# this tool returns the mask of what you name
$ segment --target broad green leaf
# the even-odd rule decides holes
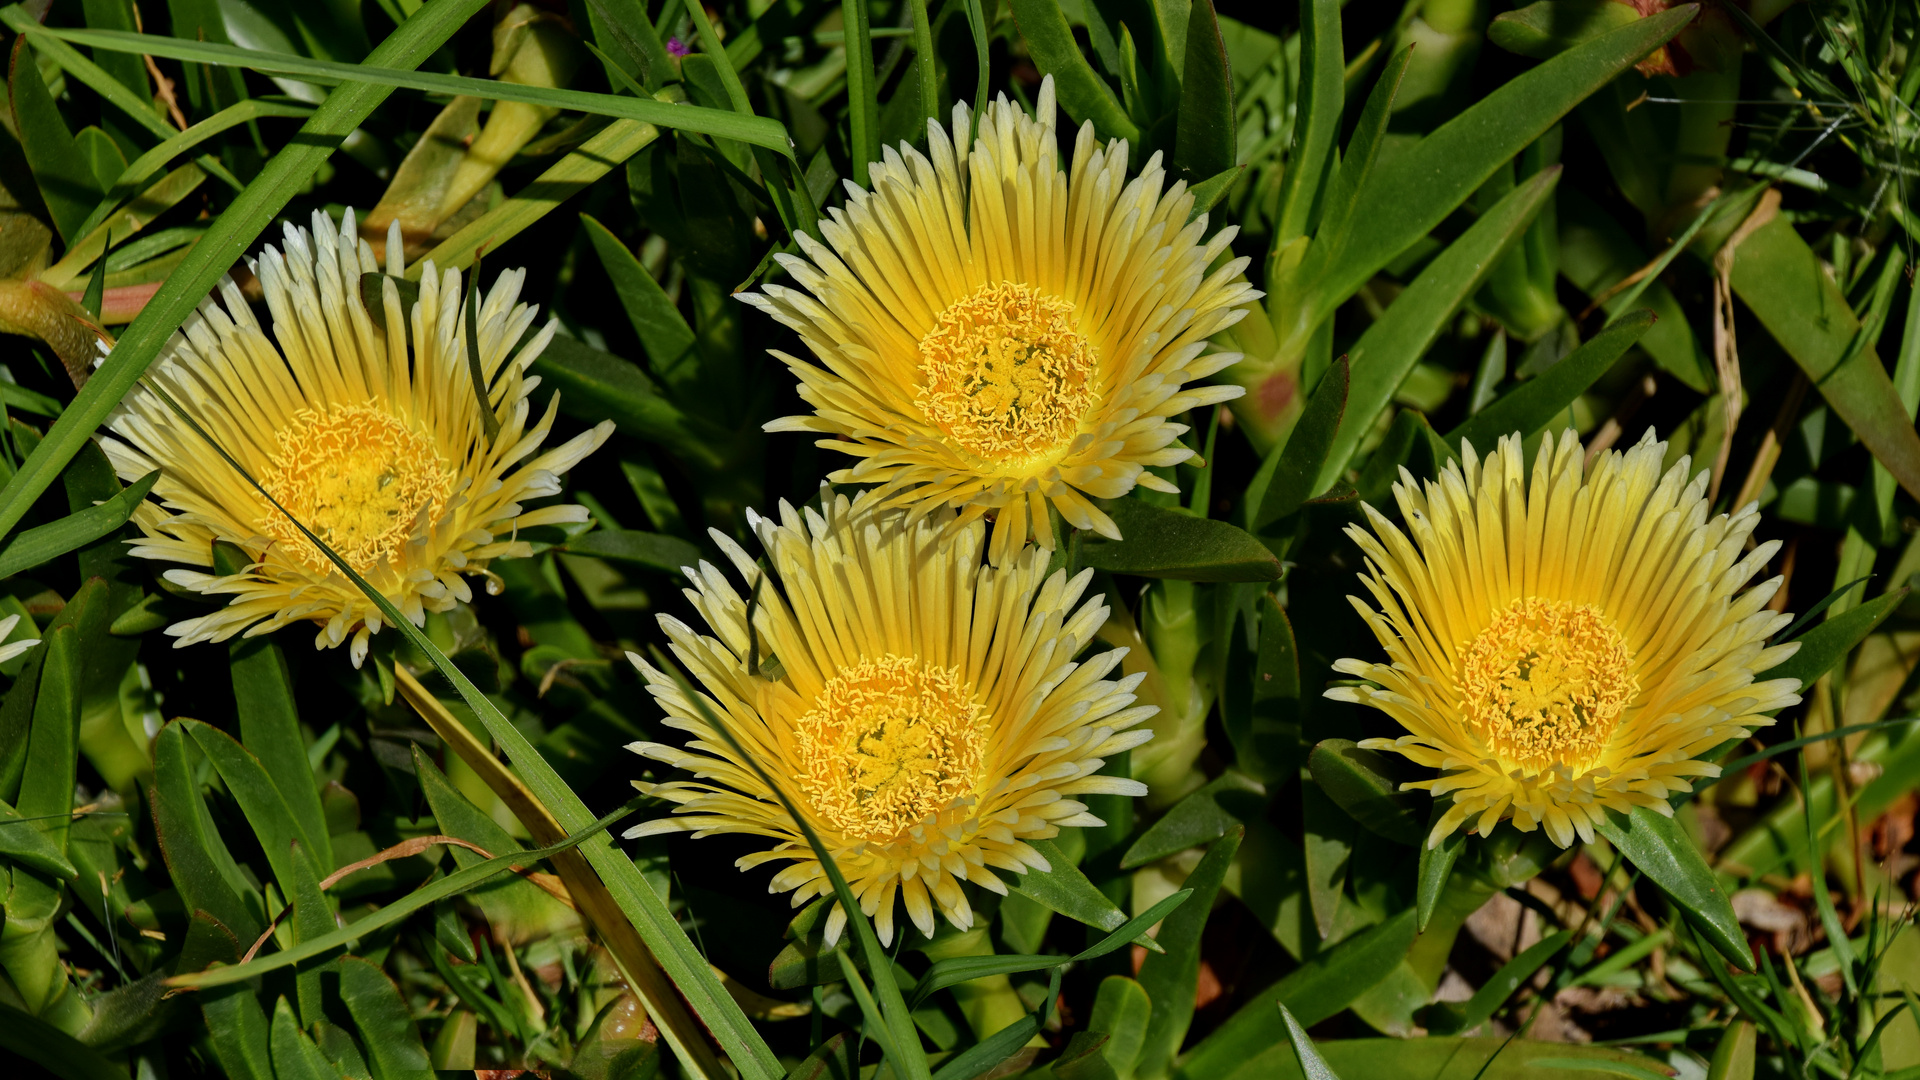
[[[1214,1080],[1234,1075],[1267,1052],[1278,1049],[1271,1059],[1293,1056],[1283,1025],[1274,1023],[1274,1011],[1284,1003],[1306,1029],[1333,1016],[1397,968],[1416,939],[1414,911],[1408,909],[1312,958],[1281,980],[1255,994],[1181,1061],[1173,1075],[1181,1080]],[[1246,1076],[1274,1075],[1270,1072],[1248,1072]],[[1378,1077],[1378,1072],[1367,1072],[1369,1080]]]
[[[1430,844],[1424,837],[1421,842],[1417,878],[1416,910],[1419,930],[1424,933],[1444,893],[1453,869],[1466,845],[1467,832],[1457,827],[1436,845]],[[1436,800],[1431,812],[1430,828],[1438,823],[1451,804],[1451,800]]]
[[[1601,34],[1613,31],[1638,20],[1639,12],[1611,0],[1537,0],[1525,7],[1496,15],[1487,31],[1488,38],[1495,44],[1511,52],[1537,59],[1548,59]]]
[[[1231,190],[1242,174],[1244,167],[1236,165],[1195,184],[1188,190],[1195,201],[1189,213],[1189,221],[1201,214],[1209,213]]]
[[[1221,885],[1244,836],[1244,827],[1237,825],[1213,843],[1184,884],[1194,895],[1166,918],[1156,939],[1166,952],[1148,956],[1139,971],[1138,979],[1152,1004],[1137,1068],[1149,1077],[1162,1076],[1185,1040],[1193,1015],[1200,960],[1201,937]]]
[[[1647,256],[1627,230],[1577,188],[1571,185],[1556,192],[1560,271],[1591,298],[1608,293],[1617,283],[1647,264]],[[1660,367],[1694,390],[1704,394],[1713,389],[1714,375],[1711,358],[1702,350],[1686,315],[1670,288],[1656,277],[1644,280],[1637,304],[1652,309],[1660,319],[1639,342]],[[1611,319],[1628,311],[1625,292],[1612,295],[1602,308]]]
[[[1251,529],[1257,533],[1297,511],[1307,500],[1330,486],[1332,480],[1322,481],[1330,472],[1337,478],[1338,468],[1329,470],[1329,455],[1334,449],[1351,397],[1350,358],[1337,358],[1320,381],[1286,442],[1269,455],[1277,458],[1264,489],[1257,484],[1249,486],[1249,501],[1259,487],[1261,501],[1251,516]]]
[[[155,828],[174,888],[189,911],[204,911],[226,931],[250,945],[264,927],[258,897],[246,883],[206,809],[194,773],[196,766],[184,726],[177,720],[163,728],[154,741],[155,774],[153,808]]]
[[[846,1031],[832,1036],[786,1074],[786,1080],[859,1080],[861,1071],[857,1056],[859,1045]]]
[[[1470,298],[1503,254],[1510,250],[1547,201],[1559,178],[1559,169],[1549,169],[1515,187],[1438,256],[1413,281],[1355,343],[1348,357],[1353,369],[1345,418],[1312,485],[1317,490],[1326,490],[1344,472],[1368,431],[1426,350],[1449,323],[1458,307]],[[1356,217],[1355,231],[1365,227]]]
[[[1300,791],[1307,897],[1318,937],[1322,942],[1333,936],[1338,914],[1345,901],[1344,892],[1354,845],[1356,823],[1335,804],[1317,784],[1302,784]]]
[[[1081,963],[1106,955],[1130,944],[1181,906],[1193,894],[1193,889],[1187,888],[1174,893],[1106,935],[1101,941],[1073,956],[997,955],[954,957],[934,962],[915,983],[910,1006],[915,1008],[934,992],[970,980],[993,975],[1045,970],[1069,963]]]
[[[1256,782],[1230,771],[1184,798],[1150,827],[1123,855],[1119,865],[1124,870],[1135,868],[1184,850],[1213,842],[1234,827],[1264,813],[1266,791]]]
[[[109,535],[123,526],[160,476],[157,470],[143,477],[116,496],[97,506],[74,513],[57,521],[30,529],[13,537],[0,547],[0,578],[9,577],[43,564]]]
[[[497,940],[514,946],[580,924],[574,912],[530,882],[509,875],[473,889],[466,897],[485,917]],[[418,745],[412,751],[417,780],[441,833],[468,841],[495,856],[520,852],[523,846],[451,784]],[[451,845],[449,851],[458,866],[465,868],[485,861],[483,855]]]
[[[28,166],[62,240],[71,245],[81,233],[81,225],[101,189],[90,166],[56,106],[40,74],[32,50],[16,38],[11,58],[8,83],[11,97],[13,119]]]
[[[1908,595],[1908,589],[1900,586],[1871,601],[1864,603],[1820,624],[1796,639],[1799,649],[1795,654],[1773,668],[1756,674],[1756,679],[1795,678],[1803,689],[1811,687],[1819,678],[1840,663],[1854,648],[1893,614]]]
[[[1340,0],[1299,0],[1300,41],[1297,115],[1292,146],[1282,179],[1273,254],[1276,259],[1299,258],[1288,248],[1311,232],[1325,188],[1337,167],[1337,144],[1345,98],[1345,66]]]
[[[1655,883],[1727,959],[1748,971],[1755,970],[1755,960],[1724,890],[1688,835],[1673,818],[1637,805],[1626,818],[1610,812],[1595,830],[1609,840],[1644,876]]]
[[[391,87],[356,82],[334,91],[286,146],[272,156],[245,190],[217,216],[207,232],[119,339],[114,349],[0,493],[0,536],[12,531],[33,503],[130,390],[166,342],[281,208],[298,193],[340,140],[356,129],[391,92]],[[431,0],[384,40],[367,59],[376,66],[417,65],[447,40],[468,18],[484,6],[483,0]]]
[[[1301,1071],[1308,1080],[1341,1080],[1318,1052],[1309,1036],[1283,1002],[1278,1007],[1288,1031],[1289,1040],[1298,1060]]]
[[[0,1048],[20,1061],[31,1062],[62,1080],[129,1080],[126,1071],[98,1051],[80,1042],[71,1035],[40,1018],[0,1002]]]
[[[550,846],[499,856],[459,870],[367,914],[350,925],[319,938],[301,942],[294,948],[264,953],[245,963],[217,966],[201,971],[177,973],[167,981],[171,987],[201,989],[226,986],[251,980],[273,970],[295,965],[352,943],[447,898],[463,894],[491,877],[579,846],[603,832],[609,825],[632,812],[631,806],[621,806],[580,832]],[[176,728],[171,724],[161,735]]]
[[[1669,39],[1696,15],[1696,4],[1676,7],[1596,38],[1513,78],[1379,169],[1356,198],[1351,235],[1331,261],[1316,260],[1311,251],[1299,277],[1308,291],[1298,317],[1302,325],[1316,325],[1336,305],[1464,202],[1498,168],[1517,155],[1581,101]]]
[[[1119,1080],[1131,1080],[1143,1046],[1151,1005],[1145,989],[1134,979],[1114,974],[1102,980],[1096,995],[1093,1011],[1088,1023],[1089,1031],[1108,1037],[1101,1051]]]
[[[1050,870],[1042,871],[1030,868],[1008,882],[1010,889],[1054,912],[1104,931],[1114,931],[1129,922],[1124,913],[1081,872],[1052,840],[1033,840],[1028,843],[1050,863]],[[1135,941],[1153,951],[1159,948],[1153,939],[1142,936]]]
[[[229,646],[229,663],[241,743],[261,764],[297,827],[303,843],[326,871],[334,867],[330,838],[314,774],[306,754],[307,741],[301,733],[291,678],[284,655],[271,636],[238,639]]]
[[[638,77],[649,92],[656,91],[673,78],[674,64],[647,14],[646,5],[640,0],[587,0],[590,25],[596,40],[614,56],[623,70]]]
[[[1153,506],[1133,497],[1100,503],[1126,538],[1118,542],[1090,535],[1079,541],[1078,558],[1080,565],[1106,571],[1148,577],[1211,582],[1261,581],[1278,580],[1282,569],[1279,560],[1254,537],[1227,522],[1200,517],[1181,510]]]
[[[1060,1054],[1048,1067],[1055,1080],[1119,1080],[1119,1075],[1107,1057],[1105,1051],[1110,1039],[1106,1034],[1089,1030],[1075,1033]]]
[[[1091,120],[1102,137],[1122,138],[1138,146],[1142,134],[1112,90],[1088,63],[1059,4],[1053,0],[1011,0],[1011,9],[1034,62],[1043,75],[1052,75],[1059,105],[1075,123]]]
[[[1552,367],[1491,404],[1444,437],[1450,452],[1469,442],[1482,454],[1490,450],[1501,437],[1517,432],[1525,438],[1553,424],[1581,394],[1610,369],[1655,321],[1652,311],[1643,310],[1619,318]]]
[[[340,997],[352,1018],[356,1034],[367,1050],[367,1059],[375,1080],[433,1080],[435,1074],[407,1004],[387,974],[364,959],[349,956],[334,962],[333,967],[338,974]]]
[[[1345,242],[1355,201],[1371,175],[1386,136],[1395,96],[1414,52],[1410,44],[1390,58],[1369,95],[1338,169],[1331,179],[1325,198],[1321,224],[1314,241],[1335,251]]]
[[[1317,744],[1308,759],[1313,780],[1346,813],[1370,831],[1401,844],[1417,846],[1426,839],[1427,831],[1417,815],[1420,805],[1431,800],[1415,793],[1397,791],[1397,786],[1386,774],[1386,761],[1378,752],[1362,749],[1350,739],[1326,739]]]
[[[337,1073],[316,1045],[307,1037],[286,998],[281,996],[277,1002],[271,1022],[271,1051],[276,1080],[335,1080]]]
[[[1742,1019],[1730,1024],[1717,1045],[1708,1069],[1707,1080],[1754,1080],[1757,1066],[1757,1030],[1752,1022]]]
[[[5,802],[0,801],[0,860],[31,868],[46,876],[69,882],[78,872],[64,852],[50,841],[43,830],[44,820],[24,821],[19,812]]]
[[[1035,1014],[1029,1014],[942,1063],[941,1068],[932,1074],[932,1080],[975,1080],[989,1075],[1016,1054],[1041,1031],[1041,1023]],[[1059,987],[1059,973],[1055,972],[1050,981],[1050,988],[1043,1001],[1042,1010],[1050,1012]]]
[[[1172,163],[1192,184],[1219,174],[1236,164],[1236,132],[1233,79],[1212,0],[1192,0],[1189,6],[1181,93]]]
[[[194,994],[215,1058],[225,1076],[239,1080],[276,1080],[272,1062],[270,1023],[252,986],[234,985]],[[232,932],[203,911],[196,911],[189,922],[186,945],[175,968],[176,975],[236,961],[245,945],[237,941]]]
[[[1510,960],[1463,1005],[1450,1007],[1455,1011],[1451,1014],[1444,1014],[1444,1023],[1428,1022],[1428,1028],[1441,1035],[1473,1030],[1491,1018],[1508,999],[1542,967],[1565,947],[1572,937],[1571,931],[1561,930],[1542,939]]]
[[[571,553],[627,562],[670,573],[678,573],[681,569],[697,565],[702,556],[699,548],[684,540],[663,534],[629,530],[596,530],[568,542],[562,549]]]
[[[530,372],[559,391],[562,412],[592,422],[610,418],[622,433],[657,443],[711,465],[719,464],[711,426],[688,416],[658,392],[651,379],[634,364],[566,336],[556,335],[530,367]]]
[[[1745,237],[1736,250],[1731,281],[1736,294],[1796,362],[1834,410],[1908,493],[1920,498],[1920,438],[1885,367],[1869,341],[1856,341],[1860,325],[1824,264],[1785,217],[1777,217]]]
[[[187,163],[169,172],[124,205],[114,204],[97,224],[73,241],[61,260],[42,273],[41,279],[57,288],[66,289],[78,284],[85,268],[103,256],[109,244],[127,239],[189,196],[204,183],[207,174],[197,164]]]
[[[688,363],[698,364],[695,333],[659,285],[629,249],[603,225],[591,216],[582,214],[581,222],[613,284],[622,306],[644,349],[655,374],[672,385],[675,381],[667,374]]]
[[[259,760],[225,732],[196,720],[183,718],[174,723],[193,737],[200,750],[211,761],[223,784],[240,808],[245,819],[252,828],[284,897],[291,898],[297,895],[293,844],[304,837],[276,787]]]

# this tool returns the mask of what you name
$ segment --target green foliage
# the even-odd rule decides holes
[[[0,119],[0,581],[0,618],[17,615],[0,673],[0,1050],[58,1076],[417,1077],[494,1068],[594,1080],[1020,1076],[1066,1080],[1642,1077],[1912,1078],[1920,1068],[1920,940],[1907,909],[1920,756],[1913,578],[1920,575],[1920,294],[1913,289],[1920,13],[1895,0],[1683,5],[1647,15],[1619,2],[1238,5],[1192,0],[581,1],[518,7],[466,0],[94,0],[4,7],[8,105]],[[858,904],[821,838],[831,896],[792,916],[751,856],[765,838],[609,837],[670,808],[627,786],[670,778],[621,747],[677,741],[624,656],[669,666],[660,617],[696,622],[686,584],[754,565],[753,519],[816,503],[846,456],[790,423],[824,404],[772,352],[805,357],[810,342],[734,296],[804,285],[795,262],[847,237],[848,192],[927,145],[924,124],[999,93],[1030,109],[1046,77],[1063,113],[1062,162],[1082,121],[1188,187],[1192,221],[1239,231],[1207,273],[1242,255],[1263,298],[1209,346],[1244,355],[1211,378],[1247,396],[1173,417],[1194,455],[1097,504],[1121,537],[1058,529],[1053,563],[1113,609],[1090,650],[1116,646],[1154,739],[1101,765],[1148,795],[1082,794],[1084,822],[1030,845],[1046,867],[963,885],[973,923],[883,945],[862,913],[829,945],[828,911]],[[336,559],[337,577],[369,591],[385,625],[360,666],[307,645],[312,623],[175,650],[166,630],[220,603],[153,558],[150,499],[193,510],[203,496],[129,464],[105,425],[225,274],[251,304],[259,249],[312,211],[432,204],[463,166],[487,170],[471,199],[364,234],[385,272],[358,275],[369,343],[406,333],[427,267],[469,269],[462,326],[498,267],[526,266],[523,297],[559,324],[528,372],[554,444],[609,423],[608,444],[541,496],[584,505],[592,520],[529,527],[455,608],[410,622],[364,568]],[[1436,837],[1451,797],[1405,786],[1435,773],[1379,746],[1406,733],[1388,716],[1324,696],[1381,649],[1347,595],[1383,606],[1358,580],[1363,504],[1413,536],[1431,510],[1418,488],[1512,434],[1530,447],[1567,429],[1619,449],[1651,429],[1708,480],[1715,515],[1754,503],[1794,654],[1757,678],[1802,684],[1776,725],[1703,752],[1692,788],[1612,816],[1571,849],[1477,818]],[[187,432],[266,500],[275,434],[236,427]],[[509,61],[535,36],[571,59],[532,80]],[[738,629],[767,688],[786,667],[749,622]],[[518,109],[526,136],[482,163],[489,125]],[[908,296],[923,268],[848,259]],[[189,574],[244,575],[248,556],[223,544]],[[1128,283],[1153,304],[1160,267]]]

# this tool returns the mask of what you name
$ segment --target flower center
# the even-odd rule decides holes
[[[916,402],[927,418],[966,451],[991,462],[1020,463],[1064,446],[1073,438],[1094,394],[1089,382],[1095,368],[1095,349],[1075,328],[1073,304],[1020,283],[1006,282],[985,286],[941,311],[936,324],[920,341],[921,367],[925,382]]]
[[[795,733],[802,769],[798,781],[817,813],[847,837],[884,842],[975,791],[985,742],[982,712],[959,669],[931,665],[914,658],[888,654],[860,661],[828,681],[806,714],[798,719]]]
[[[1502,760],[1542,770],[1557,764],[1583,766],[1599,755],[1614,732],[1622,712],[1640,690],[1624,640],[1595,606],[1540,598],[1528,598],[1515,601],[1475,638],[1459,663],[1459,686],[1469,722]]]
[[[301,410],[278,434],[279,452],[260,481],[268,493],[359,573],[391,561],[411,535],[422,511],[432,512],[445,504],[454,478],[427,437],[408,428],[400,419],[370,403],[363,405]],[[296,559],[319,573],[334,569],[330,560],[283,515],[271,511],[259,523],[263,532],[289,547]]]

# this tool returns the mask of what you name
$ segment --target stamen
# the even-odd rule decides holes
[[[444,506],[452,486],[453,470],[443,461],[429,438],[409,428],[394,415],[371,402],[327,410],[301,409],[279,433],[279,452],[261,479],[262,487],[360,574],[389,562],[412,537],[414,525],[424,510],[430,519]],[[257,523],[262,532],[279,542],[277,547],[317,573],[332,572],[333,563],[281,513],[270,509]]]
[[[1095,401],[1090,379],[1096,368],[1095,348],[1077,331],[1073,304],[1020,283],[1003,282],[986,286],[947,307],[919,344],[925,382],[916,402],[927,418],[964,450],[988,461],[1017,465],[1064,450],[1076,434],[1081,419]]]
[[[1599,756],[1612,736],[1623,710],[1640,690],[1624,640],[1601,611],[1595,606],[1534,597],[1517,600],[1474,639],[1460,659],[1458,682],[1467,720],[1503,761],[1521,763],[1536,772],[1552,768],[1580,768]]]

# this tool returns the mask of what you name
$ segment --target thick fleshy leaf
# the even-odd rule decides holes
[[[622,433],[655,442],[703,461],[717,462],[714,435],[706,426],[688,416],[660,394],[650,378],[636,365],[569,337],[556,335],[529,370],[561,393],[561,411],[590,423],[610,418]]]
[[[1617,1048],[1502,1038],[1454,1038],[1430,1037],[1409,1039],[1381,1038],[1318,1041],[1314,1049],[1338,1076],[1368,1080],[1665,1080],[1671,1071],[1652,1058]],[[1208,1074],[1209,1080],[1310,1080],[1310,1074],[1301,1072],[1291,1043],[1283,1036],[1284,1024],[1267,1017],[1278,1041],[1264,1052],[1225,1064],[1219,1072]]]
[[[8,80],[14,121],[27,162],[41,195],[62,238],[70,245],[78,238],[83,221],[101,193],[101,186],[58,110],[39,71],[35,58],[24,37],[14,38]]]
[[[1795,654],[1773,668],[1756,674],[1756,679],[1794,678],[1800,681],[1803,691],[1838,664],[1897,610],[1910,591],[1903,586],[1827,620],[1795,639],[1800,647]]]
[[[1298,1061],[1299,1066],[1306,1080],[1341,1080],[1318,1052],[1313,1042],[1283,1002],[1278,1007],[1287,1028],[1289,1039]]]
[[[375,1080],[433,1080],[435,1075],[408,1006],[391,979],[378,967],[359,957],[344,957],[333,964],[339,978],[340,997],[352,1018],[357,1035],[367,1051],[367,1059]]]
[[[1656,321],[1653,312],[1644,309],[1619,318],[1552,367],[1492,403],[1444,437],[1448,448],[1456,453],[1463,442],[1470,442],[1481,454],[1489,451],[1500,438],[1517,431],[1524,437],[1547,428],[1564,415],[1571,404],[1608,370]]]
[[[1050,863],[1050,869],[1045,871],[1030,868],[1018,875],[1009,875],[1009,888],[1054,912],[1103,931],[1112,931],[1128,923],[1126,915],[1050,840],[1033,840],[1028,843]],[[1155,952],[1161,947],[1153,939],[1142,935],[1135,941]]]
[[[302,840],[325,871],[333,868],[330,838],[314,772],[306,752],[307,741],[301,734],[292,683],[284,654],[271,636],[236,640],[229,648],[230,668],[241,743],[262,765],[298,828]]]
[[[1272,465],[1264,465],[1247,491],[1251,529],[1257,533],[1297,511],[1302,504],[1329,485],[1327,462],[1336,443],[1351,396],[1351,372],[1349,356],[1336,359],[1322,378],[1285,443],[1269,454]]]
[[[1213,842],[1234,827],[1256,817],[1265,810],[1265,791],[1258,783],[1230,771],[1184,798],[1157,821],[1129,848],[1120,861],[1121,870],[1131,869],[1184,850]]]
[[[123,526],[159,478],[157,470],[143,477],[117,495],[100,504],[69,515],[57,521],[27,530],[11,538],[0,549],[0,578],[9,577],[45,563],[109,535]]]
[[[1441,840],[1438,845],[1430,845],[1424,838],[1421,842],[1417,879],[1416,907],[1419,931],[1425,931],[1445,890],[1453,869],[1466,845],[1467,833],[1456,828]],[[1451,804],[1451,800],[1437,801],[1430,812],[1429,828],[1436,826]]]
[[[1194,895],[1164,920],[1156,939],[1166,952],[1149,956],[1139,970],[1138,980],[1151,1001],[1151,1012],[1136,1068],[1149,1078],[1162,1075],[1183,1043],[1192,1020],[1199,969],[1201,937],[1218,892],[1244,836],[1244,827],[1236,825],[1211,845],[1184,885]]]
[[[1386,774],[1389,764],[1378,752],[1362,749],[1350,739],[1325,739],[1315,746],[1308,760],[1314,782],[1356,822],[1380,836],[1412,847],[1425,841],[1427,830],[1420,821],[1419,810],[1430,798],[1419,794],[1397,791],[1397,786]]]
[[[663,534],[629,530],[596,530],[569,541],[562,549],[572,553],[631,563],[675,574],[683,568],[697,565],[702,556],[699,548],[684,540]]]
[[[1640,18],[1637,10],[1610,0],[1537,0],[1533,4],[1495,16],[1486,34],[1494,44],[1511,52],[1537,59],[1547,59],[1601,34],[1618,29]]]
[[[1173,164],[1192,184],[1231,169],[1236,161],[1236,131],[1233,80],[1213,0],[1191,0],[1186,31],[1184,66],[1181,82],[1181,100],[1177,119]]]
[[[646,351],[654,372],[670,383],[674,382],[669,373],[688,363],[696,364],[694,332],[652,276],[627,247],[609,230],[592,216],[582,214],[581,222],[613,284],[628,319]]]
[[[1238,1011],[1185,1056],[1173,1075],[1181,1080],[1209,1080],[1232,1076],[1275,1049],[1274,1060],[1293,1056],[1284,1025],[1273,1022],[1277,1005],[1284,1003],[1306,1029],[1341,1012],[1355,999],[1396,970],[1416,939],[1414,911],[1406,910],[1308,960],[1289,975],[1251,997]],[[1245,1071],[1247,1078],[1274,1074],[1270,1071]]]
[[[1283,569],[1278,559],[1254,537],[1227,522],[1200,517],[1177,509],[1155,507],[1134,497],[1103,502],[1100,507],[1111,517],[1125,538],[1119,542],[1090,536],[1079,541],[1078,559],[1081,566],[1135,576],[1212,582],[1267,581],[1278,579]]]
[[[1137,144],[1142,133],[1104,80],[1093,70],[1076,39],[1060,5],[1053,0],[1012,0],[1011,8],[1033,60],[1043,75],[1053,75],[1059,106],[1077,123],[1091,120],[1101,137],[1126,139]]]
[[[1127,1080],[1133,1075],[1144,1041],[1152,1005],[1145,990],[1137,980],[1114,974],[1102,980],[1088,1024],[1089,1032],[1106,1036],[1101,1052],[1120,1080]]]
[[[1345,100],[1345,62],[1342,34],[1341,3],[1337,0],[1299,0],[1300,39],[1297,115],[1292,146],[1282,178],[1274,250],[1278,260],[1300,257],[1288,248],[1310,233],[1322,190],[1334,173],[1338,157],[1336,148]]]
[[[1317,324],[1332,308],[1464,202],[1498,168],[1513,158],[1581,101],[1677,33],[1698,11],[1691,3],[1670,9],[1589,41],[1509,81],[1377,171],[1356,200],[1351,236],[1331,261],[1318,263],[1311,251],[1300,275],[1311,293],[1298,318],[1305,324]]]
[[[1502,255],[1517,243],[1552,193],[1561,173],[1551,168],[1515,187],[1432,261],[1355,343],[1350,353],[1353,373],[1346,415],[1312,486],[1322,491],[1340,477],[1382,409],[1387,408],[1406,377],[1462,304],[1471,297]]]
[[[1706,1080],[1754,1080],[1757,1067],[1757,1029],[1752,1022],[1742,1019],[1731,1024],[1719,1041],[1709,1066]]]
[[[126,1071],[98,1051],[80,1042],[71,1035],[40,1018],[0,1002],[0,1048],[20,1061],[32,1062],[62,1080],[129,1080]]]
[[[1561,930],[1537,942],[1506,963],[1462,1005],[1450,1006],[1437,1017],[1430,1013],[1427,1025],[1434,1033],[1443,1035],[1472,1030],[1484,1023],[1536,972],[1563,949],[1572,937],[1571,931]]]
[[[71,881],[78,872],[64,852],[53,844],[42,831],[42,821],[26,821],[13,807],[0,801],[0,860],[27,867],[59,880]]]
[[[1610,812],[1596,830],[1689,916],[1701,933],[1729,960],[1748,972],[1755,969],[1755,960],[1726,893],[1689,836],[1672,817],[1637,805],[1627,818]]]
[[[156,830],[171,879],[188,910],[204,911],[230,933],[250,944],[262,932],[264,911],[261,900],[245,880],[204,805],[194,773],[197,762],[183,723],[176,721],[163,728],[154,741],[155,777],[153,812]]]
[[[1871,341],[1856,341],[1861,325],[1823,262],[1784,216],[1775,218],[1743,239],[1733,260],[1732,283],[1735,293],[1799,365],[1812,385],[1909,494],[1920,498],[1920,438]]]

